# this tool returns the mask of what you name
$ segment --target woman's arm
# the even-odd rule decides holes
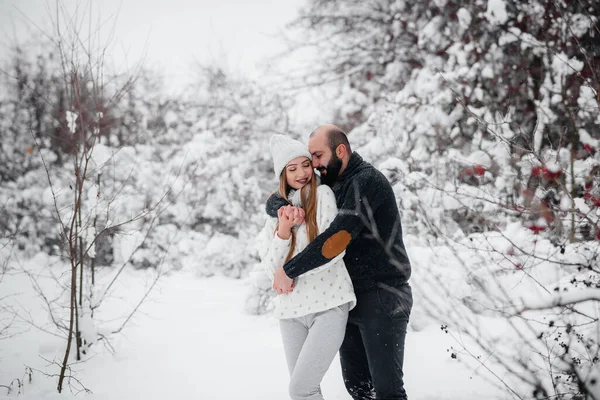
[[[273,280],[274,272],[276,268],[283,266],[286,257],[289,251],[291,244],[290,237],[286,240],[280,238],[275,230],[277,222],[277,219],[273,218],[269,218],[260,234],[259,241],[259,254],[261,261],[261,268],[267,275],[271,281]]]

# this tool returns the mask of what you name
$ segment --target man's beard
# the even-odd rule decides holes
[[[333,152],[332,158],[325,168],[322,167],[318,169],[321,174],[321,183],[322,183],[328,186],[332,186],[337,180],[339,176],[342,165],[342,160]],[[324,169],[326,172],[325,174],[323,173]]]

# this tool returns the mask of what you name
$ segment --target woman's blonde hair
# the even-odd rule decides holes
[[[310,242],[315,239],[318,234],[318,228],[316,219],[317,213],[317,180],[313,171],[313,173],[310,182],[302,187],[300,190],[301,200],[301,206],[304,210],[307,235],[308,241]],[[280,179],[278,191],[279,195],[289,202],[288,195],[292,188],[287,184],[286,173],[286,169],[285,167],[280,176]],[[292,258],[295,249],[296,239],[295,232],[292,228],[291,235],[291,244],[290,249],[286,257],[285,262]],[[279,222],[274,230],[277,231],[279,227]]]

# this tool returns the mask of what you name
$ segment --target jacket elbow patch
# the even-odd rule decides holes
[[[351,236],[348,231],[342,230],[333,235],[323,244],[322,249],[322,254],[325,258],[330,259],[334,258],[345,250],[351,240]]]

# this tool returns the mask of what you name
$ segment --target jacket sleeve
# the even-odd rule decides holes
[[[322,185],[318,187],[317,194],[318,192],[317,201],[317,226],[320,232],[324,232],[331,224],[338,212],[335,197],[333,192],[327,185]],[[325,264],[306,272],[306,275],[316,274],[341,261],[342,261],[345,254],[345,250]]]
[[[278,218],[278,211],[280,207],[285,206],[290,204],[276,192],[271,194],[267,201],[265,206],[265,210],[268,215],[273,218]]]
[[[291,239],[285,240],[280,238],[275,231],[276,224],[276,220],[272,218],[269,218],[260,234],[259,242],[261,243],[259,246],[259,254],[261,261],[261,268],[267,275],[272,282],[273,280],[274,272],[277,268],[282,266],[289,251],[291,244]]]
[[[381,196],[377,196],[377,189],[378,183],[375,177],[360,175],[354,178],[350,188],[346,192],[345,196],[342,200],[340,210],[327,229],[321,233],[301,252],[287,262],[284,266],[284,271],[290,278],[294,278],[325,264],[344,252],[350,243],[357,238],[366,227],[364,222],[369,221],[383,200]],[[369,229],[376,228],[369,225]]]

